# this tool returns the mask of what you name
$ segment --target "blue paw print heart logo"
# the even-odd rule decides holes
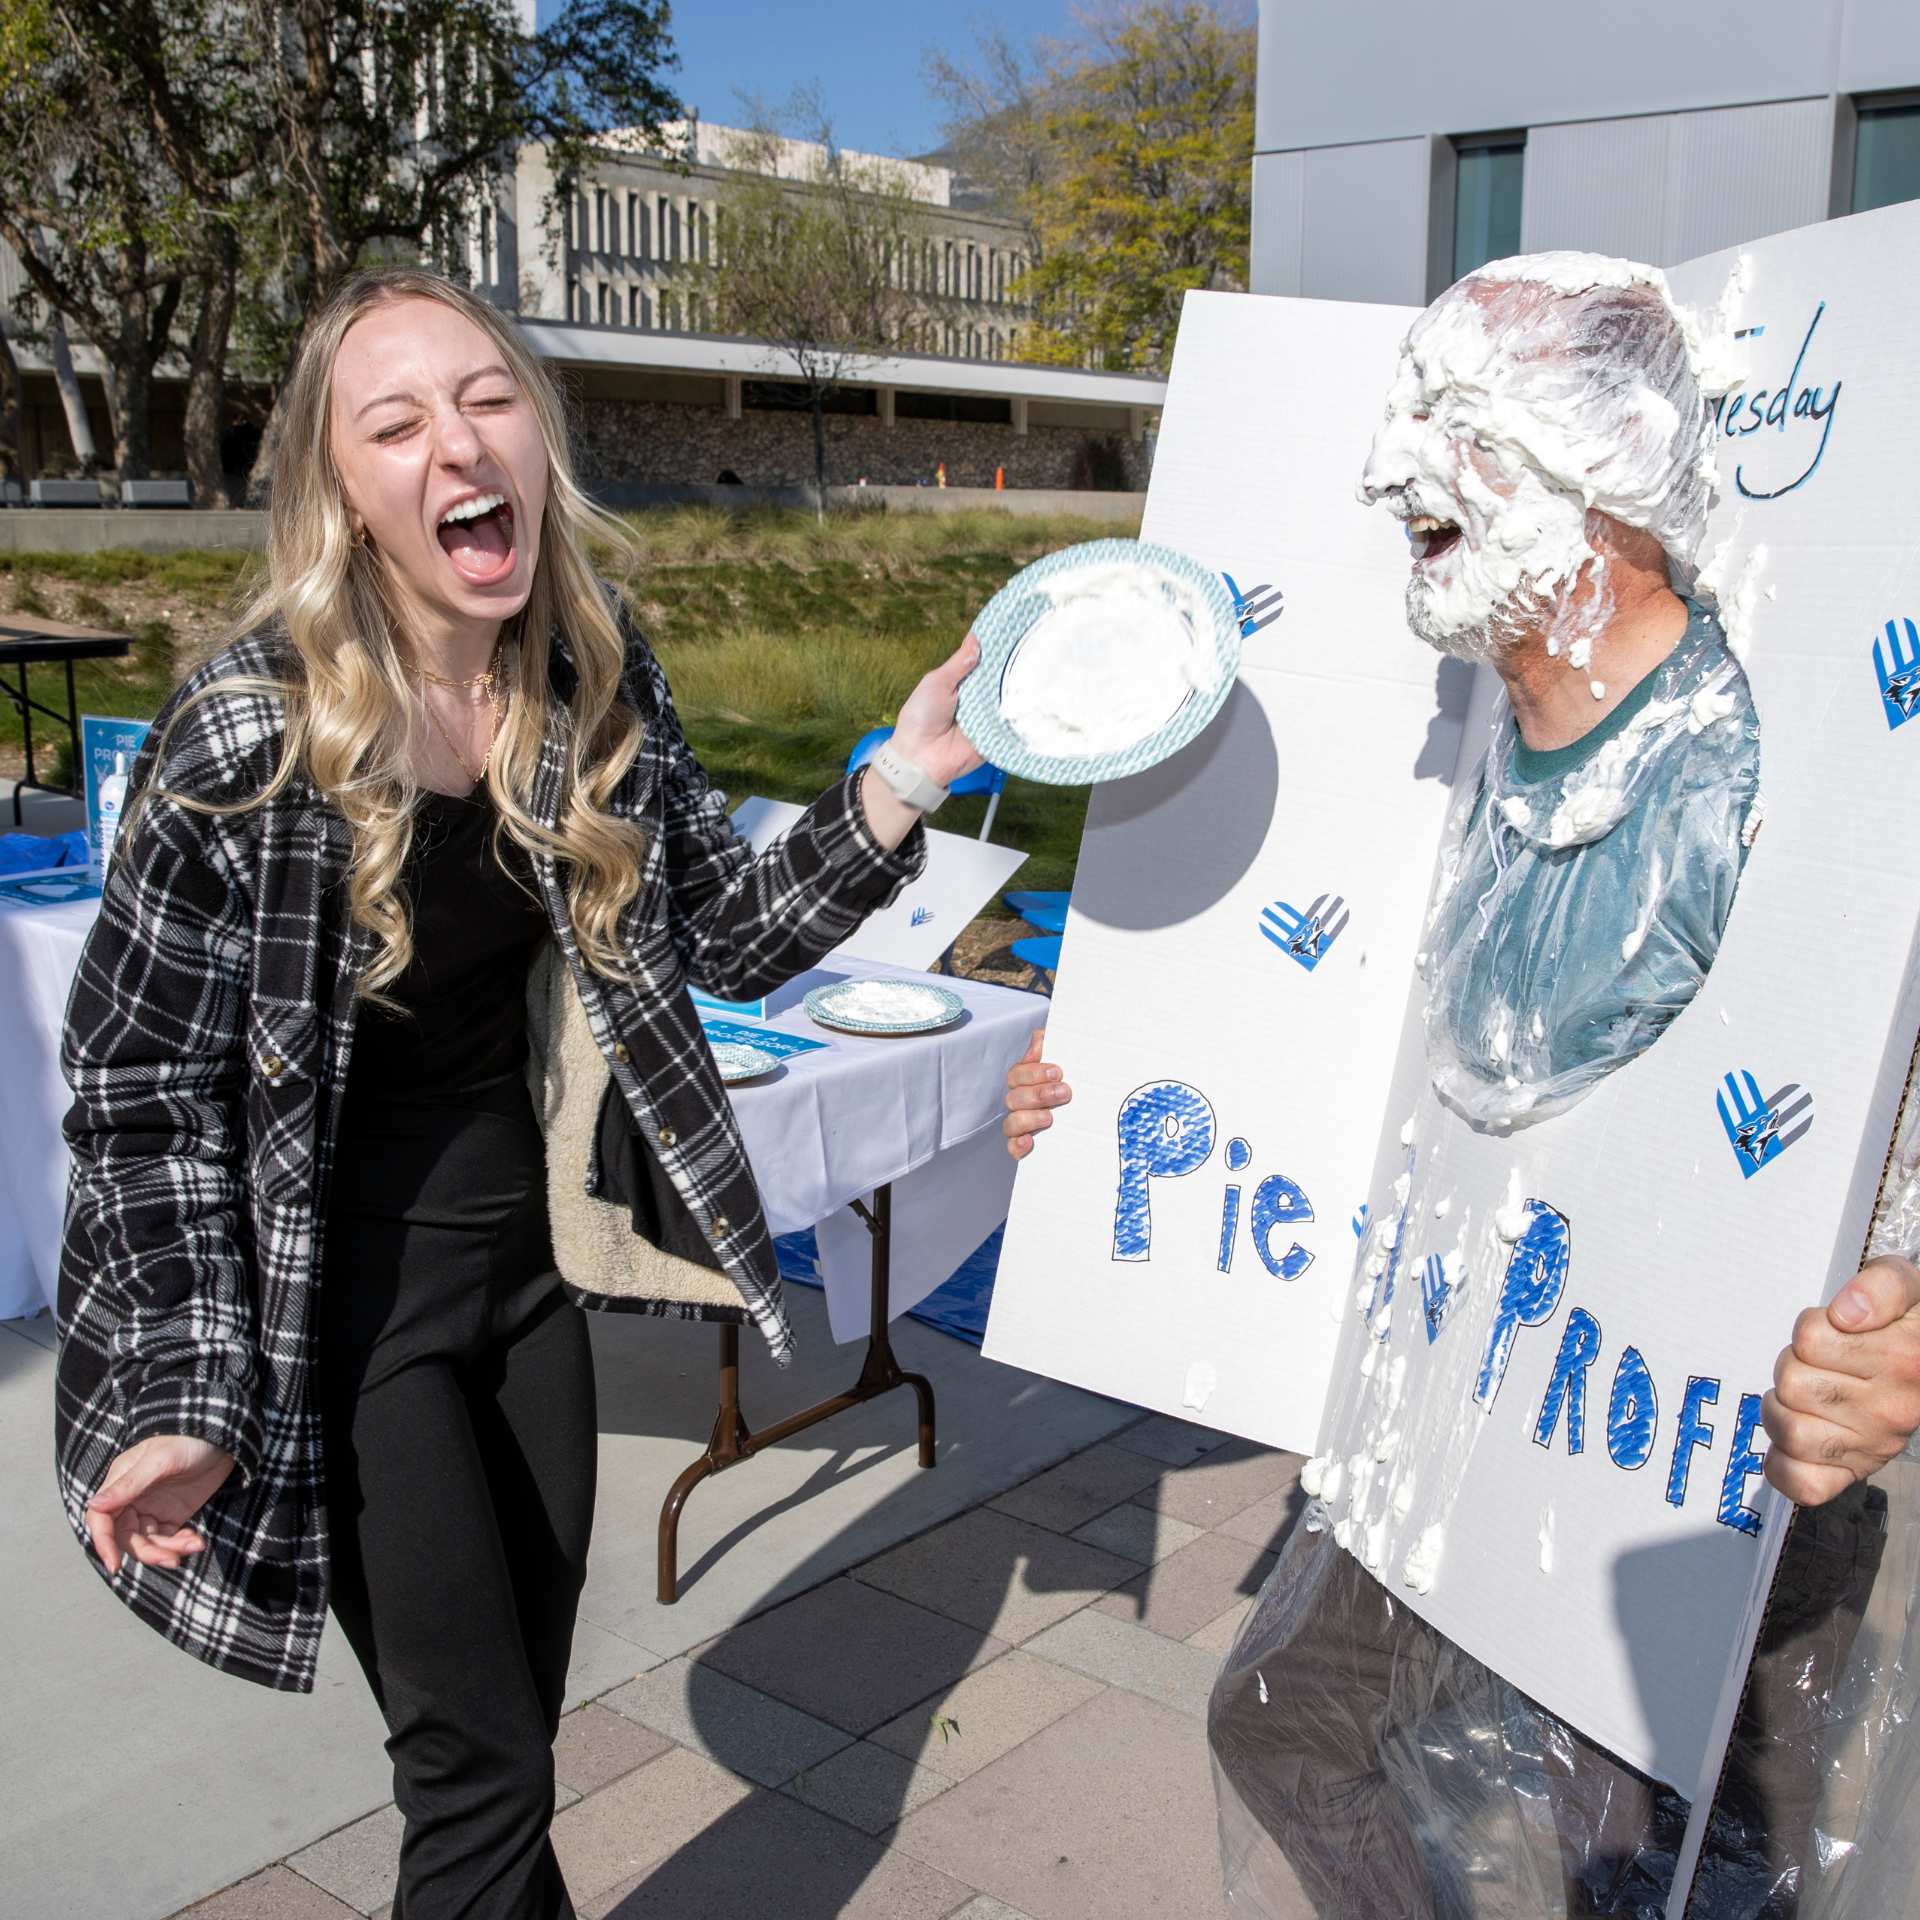
[[[916,928],[929,923],[935,918],[934,911],[923,906],[914,908],[910,917],[910,926]]]
[[[1282,900],[1261,911],[1260,930],[1264,937],[1306,970],[1313,971],[1345,929],[1350,918],[1343,897],[1323,895],[1317,897],[1304,912]]]
[[[1229,573],[1222,572],[1222,577],[1232,597],[1243,638],[1251,638],[1278,619],[1284,607],[1284,596],[1281,589],[1265,583],[1243,590]]]
[[[1897,729],[1920,712],[1920,630],[1912,619],[1886,621],[1883,640],[1877,637],[1873,646],[1874,662],[1889,729]]]
[[[1764,1098],[1755,1077],[1749,1070],[1725,1075],[1725,1090],[1716,1096],[1719,1116],[1744,1178],[1749,1178],[1786,1152],[1809,1132],[1813,1123],[1812,1094],[1793,1082]]]
[[[1446,1277],[1443,1257],[1435,1255],[1425,1259],[1421,1281],[1423,1313],[1429,1345],[1437,1339],[1445,1324],[1454,1304],[1454,1288]]]

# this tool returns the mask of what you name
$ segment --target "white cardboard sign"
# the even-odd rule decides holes
[[[904,887],[891,905],[870,915],[844,950],[876,963],[924,970],[931,967],[986,904],[1004,887],[1028,856],[1019,849],[928,828],[928,859],[922,875]],[[733,824],[757,855],[790,829],[805,810],[796,805],[755,796],[742,802],[732,816]]]
[[[1411,639],[1404,625],[1405,540],[1391,521],[1360,506],[1353,492],[1407,310],[1197,293],[1186,302],[1143,533],[1226,573],[1250,611],[1239,684],[1209,732],[1162,767],[1094,791],[1050,1022],[1049,1057],[1066,1066],[1075,1091],[1016,1190],[985,1346],[990,1356],[1282,1446],[1310,1450],[1316,1438],[1397,1031],[1432,852],[1444,819],[1470,674]]]
[[[1724,493],[1706,547],[1733,542],[1727,577],[1757,596],[1747,668],[1759,717],[1765,818],[1711,977],[1662,1039],[1571,1111],[1504,1139],[1477,1133],[1435,1102],[1427,1083],[1419,990],[1406,994],[1445,786],[1409,777],[1406,728],[1391,701],[1349,682],[1357,659],[1419,660],[1397,616],[1405,559],[1356,528],[1346,505],[1405,316],[1217,295],[1189,300],[1149,512],[1151,534],[1208,554],[1244,504],[1191,449],[1202,432],[1236,475],[1264,456],[1291,511],[1266,519],[1264,553],[1288,589],[1287,646],[1248,662],[1276,755],[1295,711],[1314,714],[1316,739],[1276,802],[1246,781],[1225,723],[1145,807],[1100,795],[1083,858],[1104,887],[1130,867],[1141,904],[1125,932],[1075,915],[1048,1052],[1068,1068],[1078,1099],[1018,1184],[987,1352],[1157,1406],[1185,1357],[1212,1359],[1224,1386],[1196,1410],[1209,1423],[1299,1446],[1329,1341],[1258,1294],[1236,1303],[1169,1235],[1222,1217],[1222,1152],[1180,1174],[1176,1137],[1198,1117],[1164,1110],[1151,1158],[1152,1260],[1116,1271],[1098,1245],[1131,1147],[1117,1119],[1131,1090],[1157,1079],[1204,1091],[1221,1138],[1252,1136],[1248,1187],[1282,1154],[1313,1201],[1314,1262],[1285,1298],[1338,1295],[1341,1325],[1318,1447],[1345,1468],[1335,1512],[1381,1579],[1461,1645],[1611,1751],[1705,1803],[1760,1611],[1781,1509],[1759,1476],[1758,1400],[1799,1308],[1837,1288],[1859,1256],[1919,1021],[1920,838],[1905,830],[1919,797],[1920,573],[1910,526],[1909,444],[1920,405],[1920,308],[1888,280],[1888,262],[1920,258],[1920,205],[1901,206],[1749,247],[1747,375],[1719,412]],[[1361,885],[1342,878],[1368,841],[1324,789],[1374,796],[1373,832],[1393,849],[1366,952],[1392,991],[1311,1011],[1251,999],[1230,923],[1179,906],[1179,841],[1152,830],[1182,816],[1193,861],[1211,857],[1203,824],[1269,805],[1261,857],[1328,875],[1355,917],[1320,972],[1360,930]],[[1378,1228],[1401,1172],[1412,1172],[1392,1301],[1331,1243],[1362,1182]],[[1812,1094],[1812,1127],[1773,1144],[1740,1111],[1793,1085]],[[1455,1293],[1437,1331],[1422,1308],[1424,1257],[1460,1248]],[[1679,298],[1710,305],[1735,264],[1726,254],[1672,272]],[[1317,570],[1344,569],[1348,621],[1321,595],[1315,620],[1297,620]],[[1437,1527],[1431,1590],[1406,1583],[1408,1556]],[[1495,1226],[1516,1174],[1527,1228],[1511,1242]],[[1483,688],[1460,757],[1463,777],[1484,749]],[[1287,436],[1299,421],[1321,421],[1338,443],[1305,450]],[[1372,1135],[1370,1176],[1350,1153],[1359,1130]],[[1371,1019],[1398,1035],[1391,1071]]]
[[[1418,988],[1409,1004],[1370,1193],[1385,1211],[1398,1175],[1412,1171],[1388,1341],[1379,1345],[1357,1310],[1343,1333],[1323,1451],[1358,1469],[1335,1504],[1378,1576],[1454,1640],[1613,1752],[1692,1796],[1715,1766],[1769,1565],[1759,1406],[1798,1309],[1833,1292],[1859,1259],[1914,1041],[1920,850],[1898,826],[1920,801],[1920,645],[1920,575],[1905,501],[1920,360],[1920,314],[1888,293],[1884,264],[1920,248],[1920,205],[1783,235],[1748,249],[1746,376],[1721,408],[1723,493],[1706,547],[1733,542],[1727,577],[1755,596],[1748,675],[1760,723],[1764,816],[1716,961],[1701,993],[1658,1042],[1571,1111],[1504,1139],[1477,1132],[1440,1106],[1427,1086]],[[1419,1283],[1426,1256],[1459,1246],[1462,1281],[1431,1338]],[[1674,271],[1676,295],[1698,306],[1717,299],[1738,256],[1726,254]],[[1433,1526],[1441,1557],[1430,1593],[1405,1585],[1406,1557]],[[1790,1129],[1749,1121],[1789,1087],[1812,1096]],[[1529,1216],[1517,1244],[1494,1228],[1512,1181]],[[1417,1113],[1409,1148],[1394,1116]]]

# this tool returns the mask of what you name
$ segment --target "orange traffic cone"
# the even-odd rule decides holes
[[[1005,486],[1004,466],[997,466],[995,474],[994,487],[996,491],[1004,490]]]

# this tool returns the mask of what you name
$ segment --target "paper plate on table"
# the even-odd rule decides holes
[[[875,1036],[904,1035],[933,1032],[951,1025],[964,1016],[964,1004],[957,995],[941,987],[891,980],[851,980],[809,990],[802,1005],[814,1023],[836,1031]]]
[[[767,1050],[744,1043],[730,1042],[710,1042],[710,1050],[724,1084],[732,1085],[764,1077],[776,1071],[781,1063],[777,1056]]]
[[[958,726],[988,762],[1020,777],[1047,784],[1086,785],[1143,771],[1183,748],[1210,723],[1224,703],[1238,674],[1242,637],[1239,611],[1222,576],[1177,550],[1132,540],[1108,539],[1067,548],[1028,566],[995,595],[972,625],[981,645],[981,662],[960,688]],[[1131,705],[1103,713],[1094,709],[1115,686],[1132,690]],[[1078,739],[1046,718],[1065,710]],[[1101,638],[1106,621],[1117,638],[1110,648]]]

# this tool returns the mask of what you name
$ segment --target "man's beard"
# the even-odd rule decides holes
[[[1471,624],[1444,626],[1437,620],[1432,586],[1417,571],[1409,578],[1405,595],[1405,615],[1410,632],[1444,655],[1476,664],[1495,664],[1525,635],[1538,630],[1543,617],[1549,613],[1557,596],[1540,592],[1528,578]]]

